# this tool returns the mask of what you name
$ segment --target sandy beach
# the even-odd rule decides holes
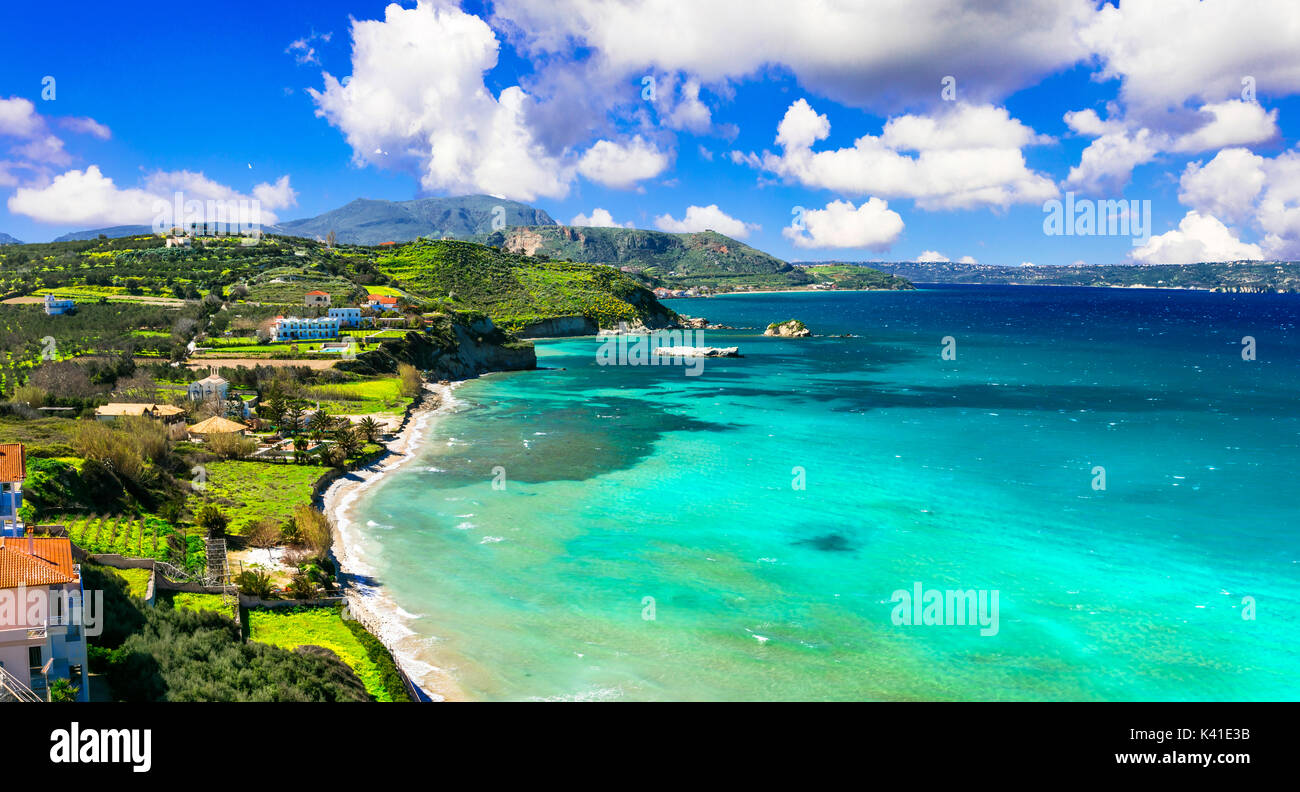
[[[453,391],[460,383],[425,383],[427,393],[421,405],[413,409],[394,437],[385,444],[387,452],[372,464],[350,472],[334,481],[322,496],[322,508],[334,528],[333,553],[339,565],[340,578],[347,586],[349,615],[362,623],[387,646],[401,670],[433,701],[460,700],[464,697],[450,674],[443,669],[418,659],[417,654],[427,656],[428,645],[402,622],[401,610],[389,597],[361,559],[358,549],[364,527],[353,518],[353,508],[363,493],[380,481],[384,474],[398,469],[413,459],[429,429],[438,418],[457,409]]]

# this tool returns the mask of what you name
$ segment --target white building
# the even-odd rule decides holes
[[[331,302],[331,297],[329,293],[323,291],[316,290],[307,292],[304,296],[304,305],[308,307],[319,306],[328,306]]]
[[[340,327],[340,320],[336,317],[301,318],[297,317],[277,317],[273,326],[272,337],[274,341],[311,340],[338,338]]]
[[[79,566],[74,562],[69,538],[0,538],[0,699],[34,700],[31,694],[46,699],[47,683],[66,678],[78,689],[78,700],[87,701],[89,697],[86,639],[82,616],[83,593]],[[20,597],[26,601],[22,607],[14,607]]]
[[[226,400],[229,382],[213,372],[208,377],[188,384],[188,394],[191,401],[208,401],[215,398],[222,401]]]
[[[361,324],[361,309],[357,307],[341,307],[328,309],[328,316],[339,320],[341,327],[359,327]]]
[[[75,301],[71,299],[59,298],[52,294],[47,294],[44,299],[44,310],[47,315],[60,315],[65,314],[74,309],[75,305]]]

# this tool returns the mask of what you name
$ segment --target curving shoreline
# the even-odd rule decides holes
[[[322,510],[328,518],[334,533],[333,553],[347,593],[348,612],[376,636],[391,652],[399,669],[428,699],[436,701],[463,700],[464,696],[448,671],[415,658],[415,652],[426,645],[411,646],[415,633],[406,626],[398,614],[405,613],[390,598],[362,560],[358,548],[363,527],[354,518],[353,509],[363,493],[382,480],[383,475],[401,468],[413,459],[429,429],[437,419],[454,411],[458,405],[452,393],[463,381],[444,384],[425,383],[425,394],[421,403],[412,408],[393,439],[385,443],[386,452],[368,466],[352,471],[333,480],[321,496]]]

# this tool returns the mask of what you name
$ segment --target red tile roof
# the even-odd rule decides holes
[[[24,446],[19,443],[0,444],[0,481],[7,482],[17,482],[25,479],[25,455]]]
[[[75,582],[76,578],[70,540],[66,538],[0,538],[0,588],[13,588],[18,586],[55,585]]]
[[[305,296],[328,296],[329,294],[328,292],[317,290],[306,292]]]
[[[383,304],[397,304],[397,298],[393,296],[370,294],[367,298],[368,302],[377,302]]]

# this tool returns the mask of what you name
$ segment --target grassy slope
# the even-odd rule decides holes
[[[292,650],[301,645],[315,645],[330,649],[360,677],[368,692],[381,702],[392,701],[382,682],[378,667],[368,656],[365,649],[344,623],[338,610],[327,608],[293,608],[295,609],[249,610],[250,639]]]
[[[280,521],[292,514],[295,505],[310,502],[312,485],[329,469],[321,466],[305,465],[270,465],[266,463],[238,461],[208,462],[206,490],[209,499],[230,517],[229,534],[240,534],[248,521],[270,518]]]
[[[543,262],[531,258],[502,252],[483,245],[454,241],[427,241],[401,247],[377,261],[377,267],[407,290],[434,300],[448,300],[458,308],[483,311],[506,330],[516,330],[540,320],[569,316],[586,316],[604,327],[615,327],[620,320],[632,322],[655,315],[666,316],[670,314],[630,277],[612,268],[586,264]]]

